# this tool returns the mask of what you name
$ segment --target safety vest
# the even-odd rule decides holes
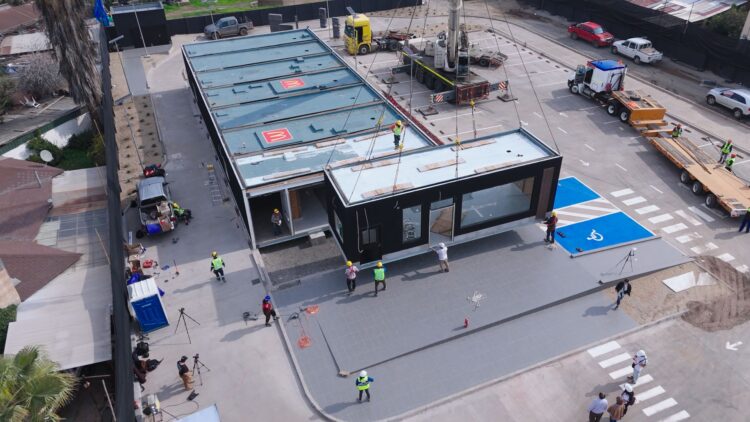
[[[672,137],[679,137],[682,133],[682,129],[680,128],[675,127],[672,132]]]
[[[374,271],[374,279],[377,281],[383,281],[385,278],[385,269],[383,268],[376,268],[372,271]]]
[[[721,151],[721,152],[725,154],[729,154],[732,150],[732,144],[731,144],[727,142],[722,146]]]
[[[369,379],[368,377],[358,377],[357,380],[357,389],[361,391],[367,390],[370,388],[370,384]]]
[[[735,161],[735,159],[730,157],[725,162],[725,168],[730,169],[732,169],[731,168]]]
[[[217,270],[223,268],[224,265],[223,260],[221,257],[216,257],[216,258],[212,260],[212,266],[214,270]]]
[[[403,126],[399,125],[394,125],[393,130],[394,135],[400,136],[402,132],[403,128]]]

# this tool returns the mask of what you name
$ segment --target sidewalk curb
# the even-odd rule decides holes
[[[639,325],[633,328],[617,334],[585,345],[544,361],[539,362],[533,365],[475,386],[458,393],[442,398],[431,403],[387,419],[389,421],[402,421],[415,416],[432,408],[447,404],[456,400],[523,374],[565,359],[577,354],[581,353],[595,345],[626,337],[641,330],[645,330],[670,321],[682,316],[686,311],[682,311],[648,323],[643,325]]]

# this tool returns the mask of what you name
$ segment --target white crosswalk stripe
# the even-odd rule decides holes
[[[704,246],[700,246],[692,247],[691,250],[694,253],[698,255],[703,254],[709,251],[713,250],[718,249],[717,245],[711,242],[709,242]]]
[[[641,386],[648,383],[653,381],[653,377],[649,374],[647,374],[640,377],[635,385],[636,386]],[[624,383],[619,386],[621,390],[624,389],[625,384]],[[632,372],[632,367],[631,370]]]
[[[622,353],[620,354],[605,360],[599,362],[599,364],[602,368],[606,368],[631,359],[630,353]]]
[[[654,205],[651,205],[637,209],[634,211],[640,215],[642,215],[654,212],[660,210],[659,206]]]
[[[643,411],[646,416],[650,416],[669,408],[670,408],[678,404],[676,400],[672,398],[667,399],[662,401],[656,404],[643,409]]]
[[[660,385],[643,392],[639,392],[636,397],[636,403],[642,402],[650,399],[666,392]]]
[[[688,412],[684,410],[681,411],[666,418],[661,420],[660,422],[676,422],[684,420],[689,418],[690,416]]]
[[[675,238],[677,241],[683,244],[688,242],[702,238],[702,237],[703,236],[696,232],[693,233],[679,236]]]
[[[620,348],[621,346],[615,341],[611,341],[607,343],[588,349],[587,351],[591,356],[595,358]]]
[[[702,223],[698,220],[686,213],[686,212],[682,210],[679,210],[675,211],[675,215],[676,214],[684,219],[694,226],[702,225]]]
[[[653,224],[658,224],[667,221],[672,220],[673,218],[671,214],[665,213],[667,214],[663,214],[653,217],[649,218],[648,221]]]
[[[691,206],[692,207],[688,207],[688,210],[695,214],[702,219],[707,222],[711,222],[715,221],[715,219],[699,209],[697,207]]]
[[[634,193],[635,192],[631,189],[622,189],[624,190],[620,190],[613,192],[611,192],[610,195],[616,198]]]
[[[624,205],[630,206],[641,203],[646,202],[646,199],[640,196],[628,199],[622,201]]]
[[[735,258],[735,257],[728,253],[725,253],[718,256],[716,257],[719,259],[720,259],[725,262],[729,262],[734,260]]]
[[[620,369],[616,371],[610,372],[609,375],[612,379],[617,379],[627,375],[631,375],[633,371],[633,370],[630,365]]]
[[[687,229],[687,226],[683,223],[680,223],[673,225],[662,228],[661,230],[668,234],[674,233],[680,231]]]

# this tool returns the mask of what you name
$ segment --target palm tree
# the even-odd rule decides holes
[[[79,104],[84,104],[92,117],[98,116],[98,107],[101,102],[100,76],[97,71],[95,57],[96,52],[85,21],[92,13],[92,6],[90,0],[36,0],[36,7],[41,12],[45,25],[45,30],[60,66],[60,73],[68,82],[73,99]]]
[[[75,382],[75,377],[69,373],[59,372],[57,364],[51,361],[42,355],[38,347],[34,346],[27,346],[21,350],[14,356],[3,356],[0,360],[0,420],[12,422],[57,421],[61,419],[54,413],[62,406],[69,402],[73,394]]]

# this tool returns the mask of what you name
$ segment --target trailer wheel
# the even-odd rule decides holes
[[[689,183],[691,180],[689,173],[686,171],[684,169],[680,175],[680,181],[685,184]]]
[[[391,41],[388,46],[388,49],[393,52],[398,51],[400,46],[399,42]]]
[[[629,121],[630,115],[630,111],[626,109],[622,109],[619,114],[619,118],[621,122],[626,123]]]
[[[424,83],[425,77],[424,70],[420,67],[415,71],[416,75],[415,77],[418,83]]]
[[[426,75],[425,73],[425,82],[424,82],[426,87],[431,90],[434,90],[435,86],[435,77],[431,73],[427,73]]]
[[[718,202],[717,197],[713,194],[708,194],[705,199],[705,205],[710,208],[714,208],[717,206]]]
[[[698,181],[694,181],[692,185],[691,190],[695,195],[699,195],[703,194],[704,190],[703,189],[703,185]]]
[[[618,114],[619,110],[618,104],[616,102],[612,102],[607,105],[606,111],[610,116],[614,116]]]

